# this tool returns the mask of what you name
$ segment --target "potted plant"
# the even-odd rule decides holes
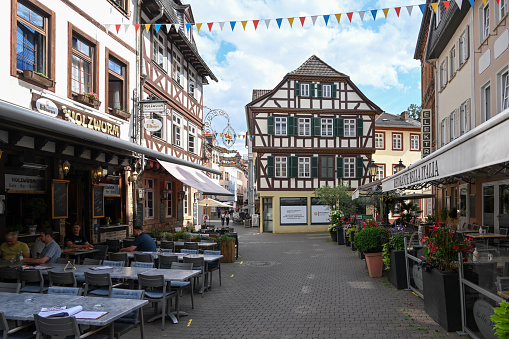
[[[52,88],[54,84],[54,80],[51,79],[44,74],[31,70],[23,70],[22,76],[26,79],[39,85],[46,88]]]
[[[97,94],[93,92],[85,92],[81,94],[78,94],[76,100],[82,103],[95,108],[99,107],[101,103],[98,98],[98,94]]]
[[[360,230],[362,231],[356,233],[354,241],[358,250],[364,253],[370,277],[382,277],[383,263],[382,256],[383,244],[387,242],[387,232],[385,229],[378,227],[371,227]]]
[[[222,235],[217,238],[217,242],[216,249],[221,251],[223,258],[221,259],[221,263],[233,263],[235,259],[235,238],[231,237],[226,234]]]
[[[110,226],[111,222],[112,224],[112,219],[109,217],[105,217],[106,226]]]
[[[460,253],[464,255],[473,252],[473,246],[469,237],[463,239],[457,236],[454,230],[449,229],[442,224],[438,223],[432,226],[429,236],[423,236],[420,241],[424,246],[424,252],[423,259],[424,263],[423,276],[424,308],[430,317],[449,332],[461,330],[461,312],[457,312],[460,307],[459,278],[457,270],[458,268],[458,256]],[[468,261],[465,255],[464,261]]]
[[[111,110],[111,114],[124,119],[129,120],[131,113],[126,109],[120,106],[116,106],[108,109]]]
[[[343,227],[344,221],[344,217],[342,216],[342,212],[339,210],[335,210],[331,212],[330,217],[330,222],[329,231],[331,235],[331,237],[333,241],[338,243],[338,245],[343,245],[344,243]]]
[[[490,316],[491,321],[495,324],[493,328],[496,332],[494,333],[500,338],[509,338],[509,303],[505,301],[501,301],[498,307],[493,307],[494,314]]]
[[[196,242],[200,242],[202,239],[203,238],[201,234],[195,234],[191,237],[191,241]]]
[[[122,223],[122,219],[121,218],[117,218],[117,226],[120,226]]]
[[[403,226],[399,226],[389,229],[389,237],[388,241],[384,246],[383,253],[385,269],[388,271],[388,278],[389,282],[398,289],[402,289],[407,288],[407,277],[404,244],[405,237],[408,237]]]

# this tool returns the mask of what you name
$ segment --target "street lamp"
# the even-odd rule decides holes
[[[402,163],[401,159],[400,159],[398,164],[395,167],[396,173],[397,173],[405,169],[407,167]]]
[[[374,181],[374,177],[377,175],[378,171],[378,164],[377,166],[374,162],[374,159],[372,159],[372,161],[370,165],[368,166],[368,170],[370,175],[373,179]]]

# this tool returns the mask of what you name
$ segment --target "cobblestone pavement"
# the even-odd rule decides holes
[[[195,294],[195,310],[191,309],[190,298],[187,294],[181,300],[181,309],[189,312],[189,316],[181,317],[179,324],[167,323],[165,331],[161,331],[160,320],[145,325],[145,338],[171,337],[176,338],[280,338],[284,339],[315,338],[460,338],[456,333],[447,333],[424,312],[423,301],[411,292],[395,289],[386,278],[369,278],[365,263],[353,252],[345,246],[339,246],[331,242],[329,233],[287,234],[260,234],[254,229],[235,226],[239,235],[240,255],[236,263],[222,264],[222,286],[219,285],[217,272],[214,272],[213,289],[202,296]],[[123,338],[139,338],[139,329],[127,333]],[[152,309],[146,308],[145,315],[152,316]]]

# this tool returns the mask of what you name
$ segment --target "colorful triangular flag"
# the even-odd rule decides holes
[[[409,16],[411,16],[413,8],[413,6],[406,6]]]
[[[384,8],[383,10],[385,17],[386,20],[388,15],[389,9],[390,8]]]
[[[209,32],[211,32],[212,27],[214,23],[215,22],[209,22],[208,24],[207,22],[208,29],[209,27]]]
[[[197,30],[198,34],[199,33],[202,26],[202,23],[198,23],[196,24]]]
[[[396,7],[394,8],[396,12],[398,17],[399,17],[401,9],[401,7]]]
[[[463,0],[455,0],[456,3],[459,8],[460,9],[461,9]]]
[[[472,8],[473,8],[474,4],[474,0],[469,0],[469,2]]]
[[[312,16],[311,17],[313,25],[314,26],[315,26],[316,20],[318,16],[316,15]]]
[[[330,16],[331,15],[323,15],[324,21],[325,21],[325,25],[327,26]]]
[[[376,17],[378,10],[371,10],[371,14],[372,14],[374,20],[376,20]]]
[[[165,24],[166,29],[167,33],[169,33],[171,29],[172,25],[173,24]]]
[[[253,20],[253,24],[256,31],[257,28],[259,23],[259,20]]]
[[[338,24],[340,23],[341,15],[342,14],[335,14],[335,16],[337,20]]]
[[[279,29],[281,27],[282,19],[283,18],[277,18],[276,21],[278,25]]]
[[[443,3],[446,9],[446,11],[448,11],[450,3],[450,1],[443,1]]]
[[[188,23],[187,25],[186,23],[186,29],[189,33],[190,27],[191,29],[192,24]]]
[[[487,0],[482,0],[484,5],[485,6],[486,6]]]
[[[112,25],[108,24],[104,24],[105,29],[107,34],[109,33],[109,27]]]
[[[247,24],[247,21],[241,21],[241,23],[243,27],[244,30],[244,32]]]
[[[161,26],[161,24],[155,24],[155,29],[157,34]]]
[[[230,23],[232,31],[233,31],[236,24],[236,21],[230,21]]]
[[[299,17],[302,27],[304,26],[304,23],[306,19],[305,15],[304,17]]]
[[[432,3],[430,4],[433,9],[433,10],[435,13],[436,15],[437,11],[438,3]]]
[[[361,19],[362,22],[363,20],[365,15],[365,11],[362,11],[358,12],[358,13]]]
[[[351,12],[347,13],[347,15],[348,16],[350,23],[352,21],[353,13],[354,12]]]
[[[124,28],[125,32],[125,34],[131,25],[129,24],[124,24]]]
[[[271,21],[271,19],[265,19],[264,21],[266,25],[267,30],[268,29]]]
[[[136,33],[139,29],[140,28],[140,24],[135,24],[134,27],[135,27],[135,31]]]
[[[116,26],[115,24],[117,35],[119,32],[119,30],[121,26],[122,25],[118,24]]]
[[[422,5],[418,5],[420,9],[422,14],[424,14],[425,8],[426,5],[424,4],[420,4]]]
[[[292,29],[293,27],[294,18],[293,17],[291,18],[287,18],[288,21]]]
[[[144,25],[147,33],[149,33],[150,28],[151,24],[146,24]]]
[[[220,30],[223,31],[223,27],[224,29],[225,22],[219,22]]]

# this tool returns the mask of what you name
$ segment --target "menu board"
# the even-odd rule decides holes
[[[94,185],[93,188],[93,218],[100,218],[104,217],[104,186],[102,185]]]
[[[52,181],[52,218],[57,219],[68,218],[68,188],[69,180],[56,180],[56,179]]]

